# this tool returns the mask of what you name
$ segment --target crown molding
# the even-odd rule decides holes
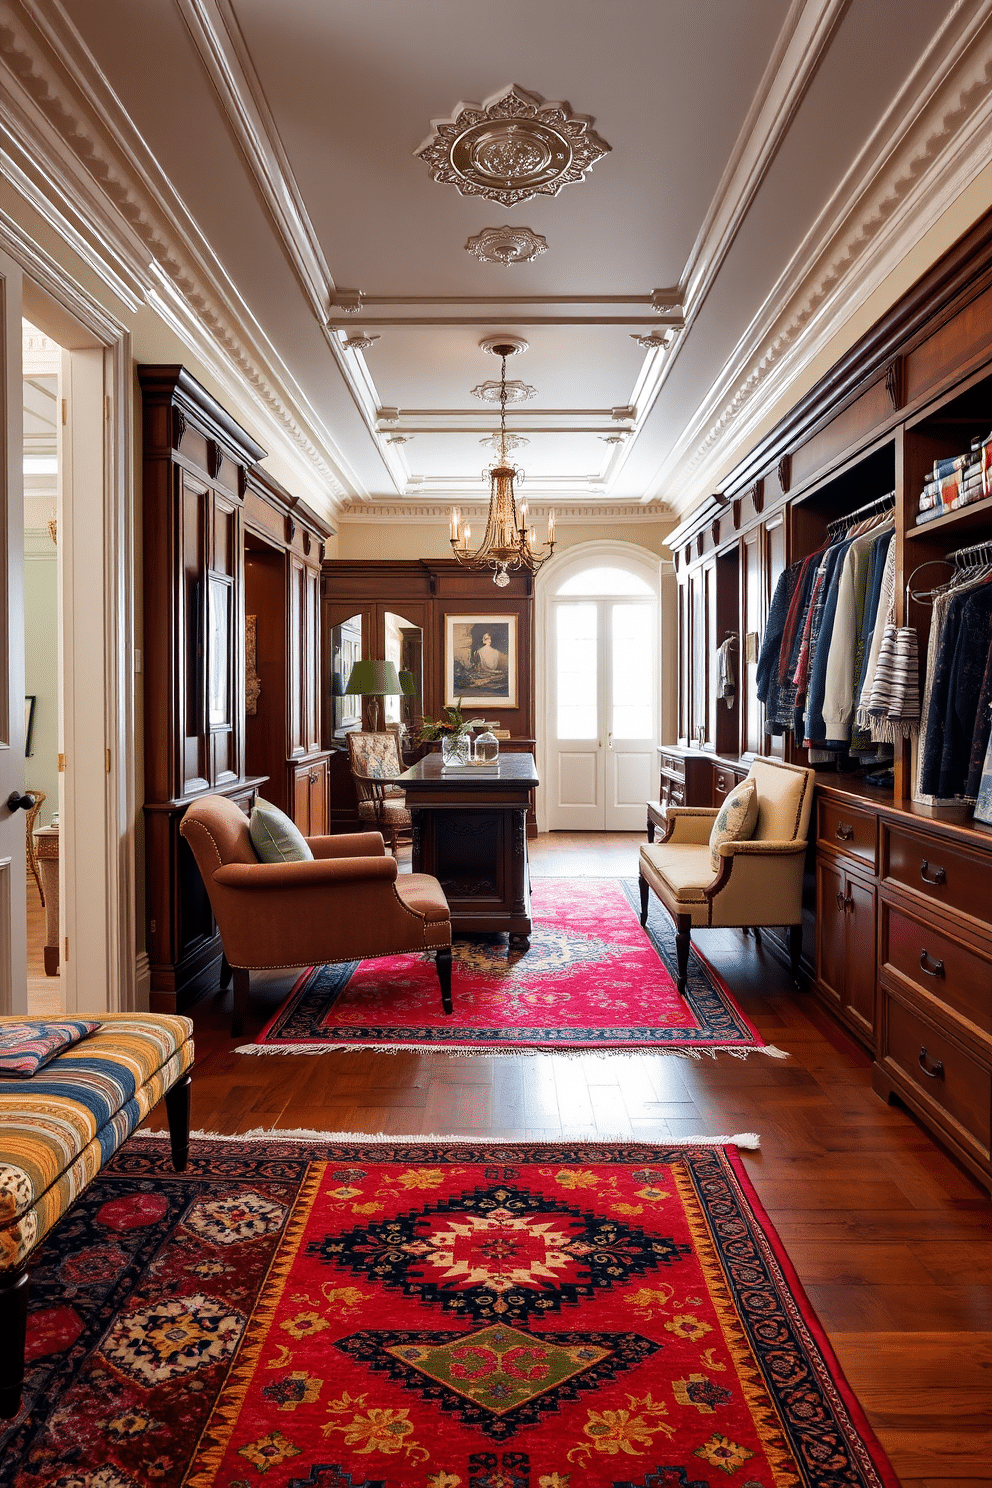
[[[989,135],[992,128],[992,20],[986,0],[960,0],[911,74],[735,347],[723,372],[648,486],[648,497],[662,492],[677,510],[685,513],[743,453],[772,406],[789,396],[824,349],[905,256],[913,250],[934,222],[989,164]]]
[[[159,166],[57,0],[21,0],[17,8],[5,4],[0,22],[0,141],[16,168],[10,179],[106,283],[115,274],[134,302],[150,304],[215,376],[225,392],[240,401],[247,396],[270,444],[280,447],[317,503],[326,507],[361,488],[328,431],[272,345]]]
[[[657,502],[647,505],[638,502],[620,503],[541,503],[528,501],[528,517],[531,523],[546,522],[550,513],[554,511],[556,523],[573,525],[636,524],[663,522],[674,523],[675,515],[664,502]],[[345,502],[338,511],[339,523],[423,525],[434,523],[448,527],[452,505],[428,502],[364,503]],[[487,513],[487,504],[463,500],[458,503],[462,516],[470,522],[484,525]]]

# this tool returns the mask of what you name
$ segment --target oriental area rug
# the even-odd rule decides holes
[[[253,1044],[238,1047],[239,1054],[313,1054],[343,1049],[432,1049],[462,1053],[576,1052],[651,1049],[695,1056],[724,1050],[742,1056],[757,1051],[778,1056],[782,1052],[766,1044],[715,973],[699,956],[691,954],[686,998],[679,997],[671,970],[675,959],[674,926],[652,895],[646,931],[639,925],[636,881],[534,878],[531,945],[527,952],[509,948],[507,935],[459,936],[454,940],[452,976],[453,1015],[443,1014],[433,955],[414,954],[308,969]]]
[[[119,1151],[44,1244],[32,1275],[27,1384],[22,1414],[0,1434],[0,1483],[25,1488],[138,1488],[154,1484],[210,1488],[592,1488],[898,1488],[732,1147],[699,1141],[665,1144],[486,1144],[271,1134],[194,1140],[187,1172],[173,1173],[165,1139],[135,1137]]]

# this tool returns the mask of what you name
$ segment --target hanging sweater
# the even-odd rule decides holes
[[[814,616],[805,720],[805,740],[822,747],[827,736],[823,716],[823,704],[827,665],[832,637],[837,600],[839,575],[850,545],[842,542],[829,552],[825,571],[818,616]]]
[[[964,598],[961,606],[960,623],[949,676],[937,794],[942,797],[964,795],[967,783],[979,696],[992,640],[992,583],[987,583]]]
[[[800,561],[788,566],[779,577],[770,606],[756,672],[756,689],[758,700],[766,705],[766,732],[780,734],[784,732],[783,726],[773,721],[778,699],[780,657],[783,633],[791,600],[802,566]]]
[[[838,585],[834,621],[824,678],[824,693],[822,709],[826,747],[844,749],[850,742],[855,680],[854,671],[856,649],[860,632],[860,622],[864,612],[866,579],[869,555],[876,540],[876,536],[866,535],[855,539],[850,543],[841,571]]]

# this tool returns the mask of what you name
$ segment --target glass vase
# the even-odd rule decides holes
[[[498,763],[499,747],[499,742],[488,723],[483,732],[477,735],[475,741],[475,759],[478,764],[492,765]]]
[[[441,740],[441,750],[443,767],[462,765],[466,765],[470,762],[471,752],[471,737],[467,734],[444,735]]]

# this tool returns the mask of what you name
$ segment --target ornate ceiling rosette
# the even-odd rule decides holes
[[[591,130],[592,118],[574,114],[568,102],[547,102],[515,85],[481,104],[460,103],[451,119],[431,120],[433,133],[413,154],[427,162],[435,181],[454,184],[463,195],[479,195],[509,207],[539,195],[555,196],[568,182],[577,182],[611,147]]]
[[[480,262],[501,264],[505,266],[531,261],[548,250],[546,238],[526,227],[517,227],[507,224],[502,227],[485,229],[466,243],[466,250],[472,252]]]
[[[518,380],[509,380],[505,382],[506,403],[521,403],[534,398],[537,391],[535,387]],[[471,395],[485,402],[499,403],[502,383],[497,380],[489,380],[471,389]]]

